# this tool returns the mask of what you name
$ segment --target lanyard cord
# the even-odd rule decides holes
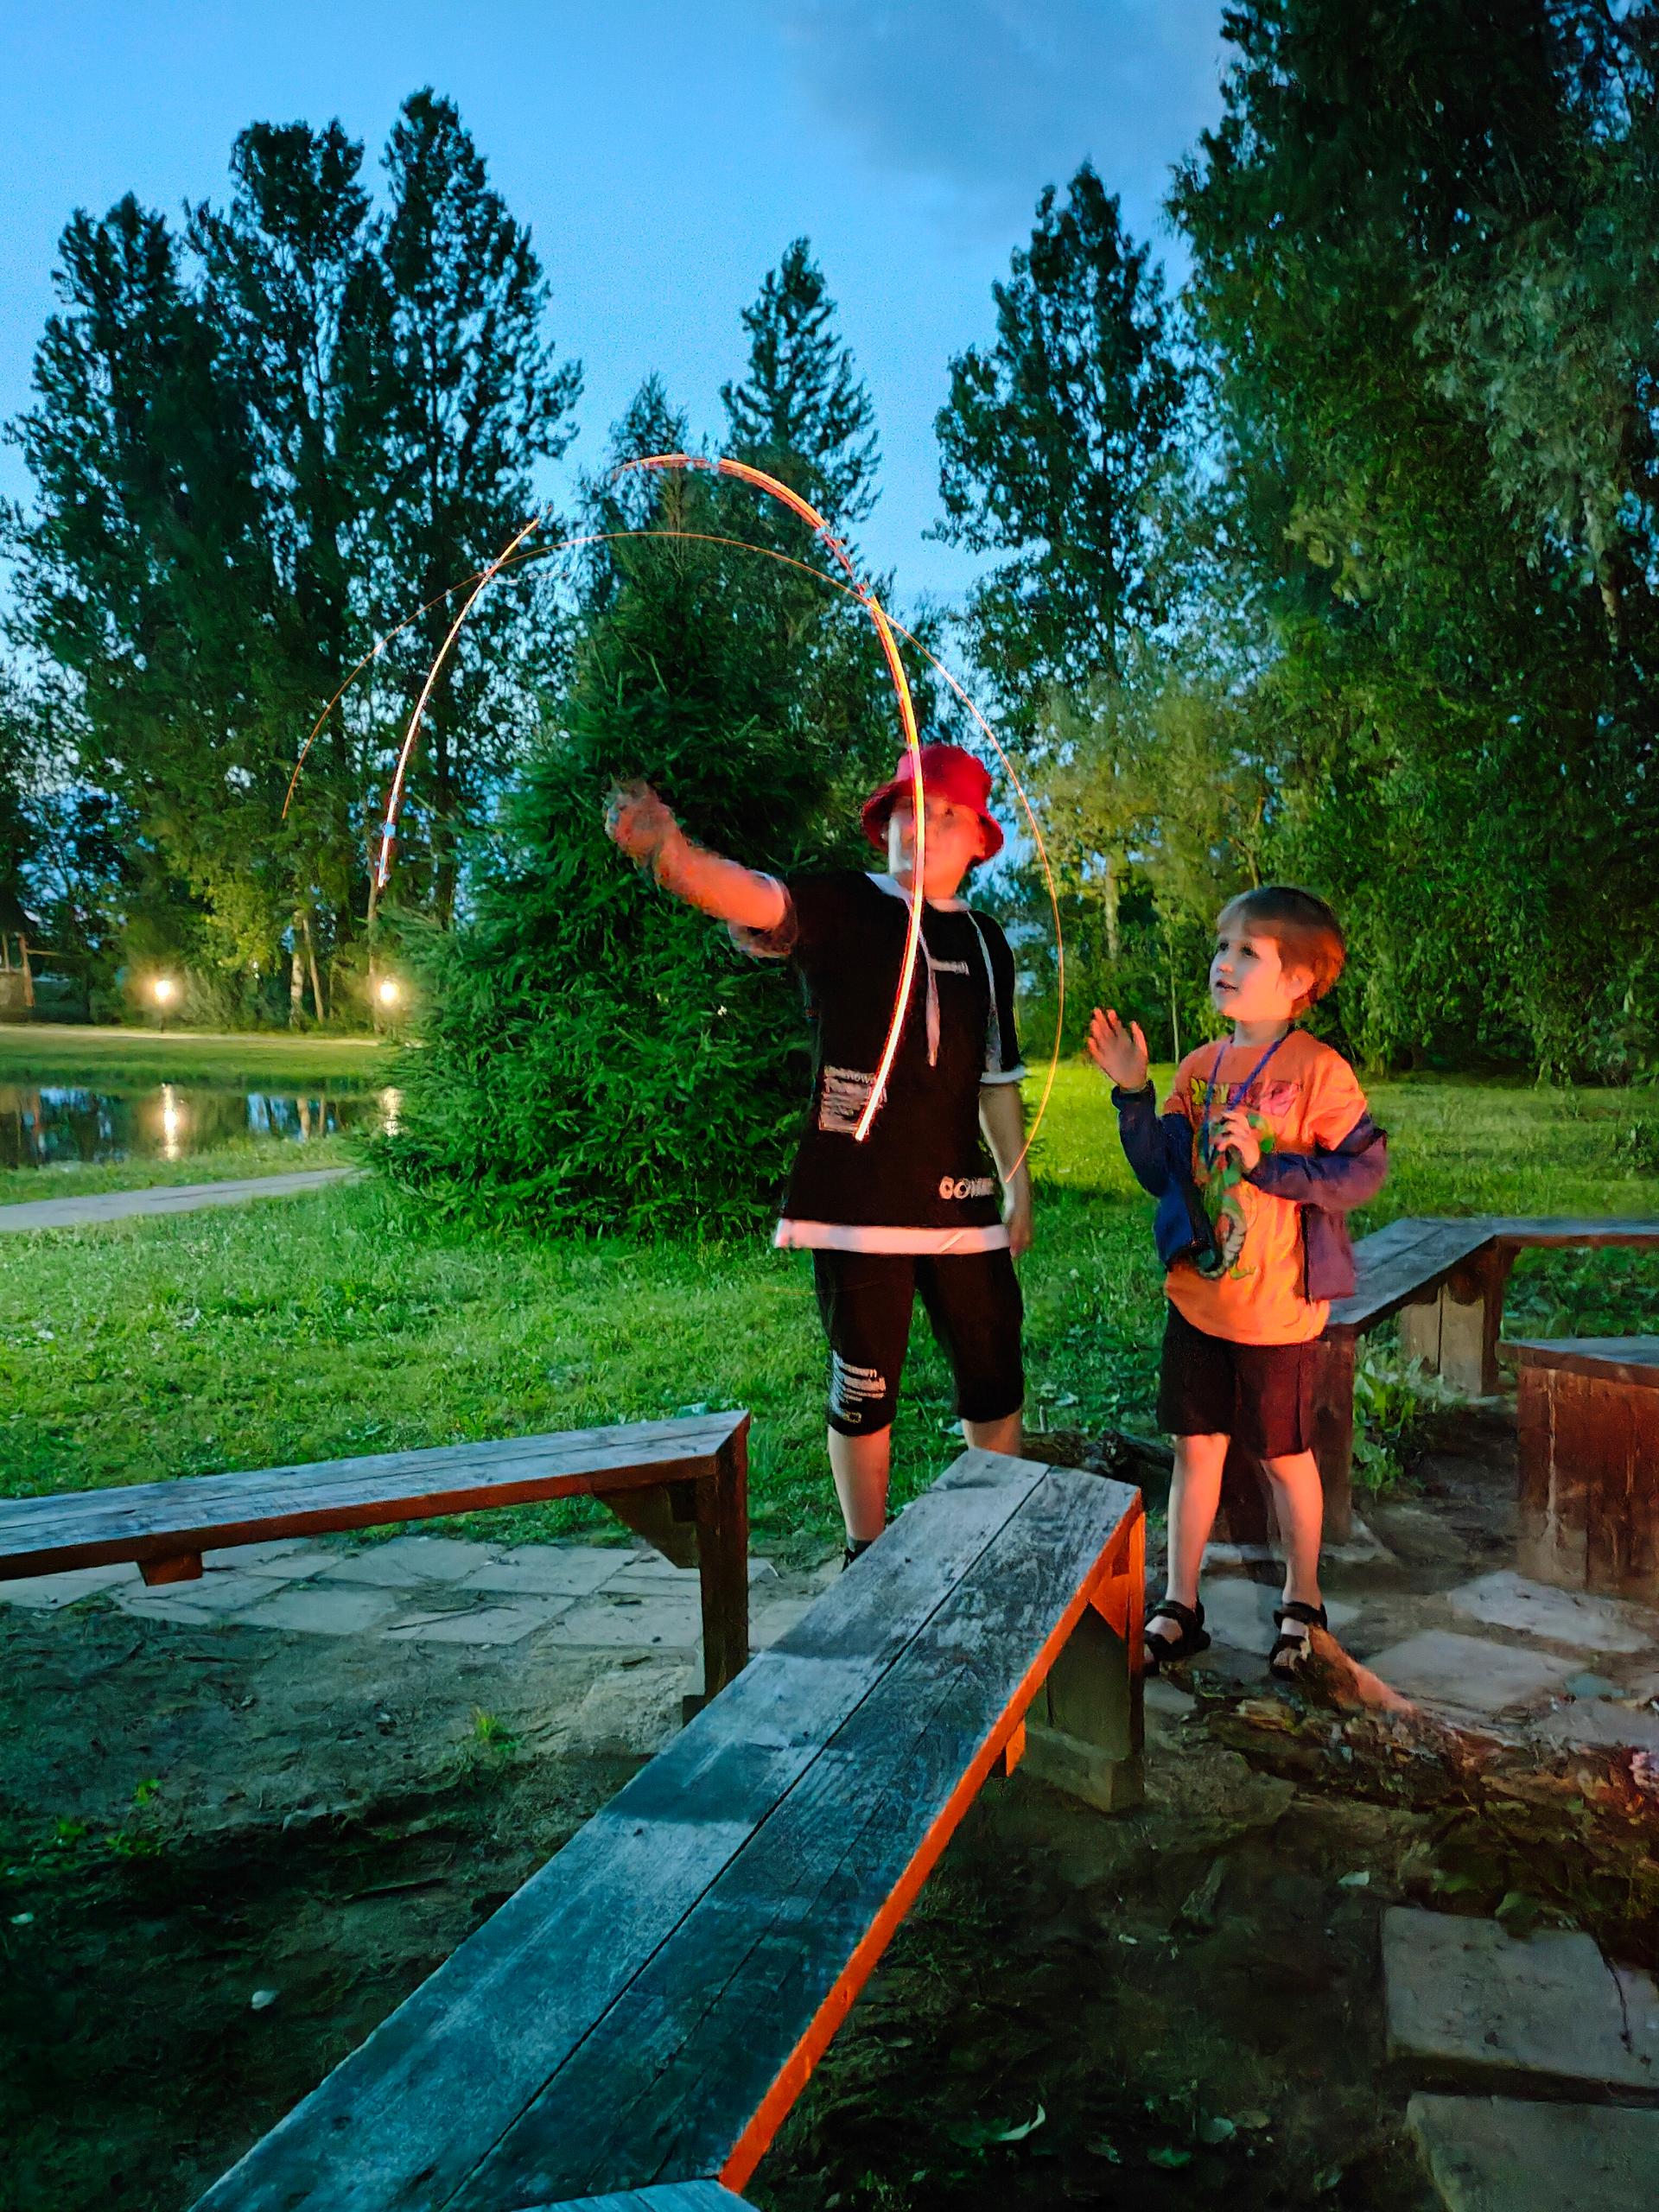
[[[1212,1164],[1216,1155],[1211,1141],[1211,1109],[1222,1065],[1230,1046],[1224,1040],[1221,1044],[1206,1084],[1199,1135],[1200,1154],[1206,1167]],[[1288,1027],[1284,1034],[1274,1040],[1242,1085],[1228,1085],[1229,1096],[1236,1088],[1241,1096],[1246,1096],[1262,1073],[1269,1061],[1291,1033]]]

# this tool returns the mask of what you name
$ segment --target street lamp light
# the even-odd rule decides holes
[[[376,988],[376,996],[380,1006],[389,1011],[397,1006],[402,996],[400,986],[395,979],[388,976],[381,978]]]
[[[175,979],[167,976],[159,976],[153,982],[152,991],[161,1018],[161,1026],[164,1033],[168,1010],[178,996],[179,986]]]

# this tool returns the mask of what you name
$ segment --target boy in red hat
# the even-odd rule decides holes
[[[865,1141],[855,1138],[882,1056],[902,969],[914,874],[913,784],[909,757],[861,808],[866,836],[887,859],[887,872],[813,874],[780,881],[696,846],[649,785],[634,782],[613,792],[606,821],[611,837],[668,891],[728,925],[738,945],[756,957],[793,959],[803,980],[815,1044],[812,1104],[789,1181],[776,1244],[812,1251],[817,1296],[830,1347],[829,1452],[852,1560],[880,1534],[886,1517],[892,1422],[917,1293],[954,1374],[957,1412],[969,1445],[1017,1454],[1023,1433],[1022,1303],[1013,1262],[1031,1242],[1031,1189],[1024,1161],[1013,957],[999,925],[957,895],[968,870],[1001,849],[1003,833],[988,810],[990,775],[960,747],[935,743],[921,749],[925,817],[922,940],[895,1060]]]

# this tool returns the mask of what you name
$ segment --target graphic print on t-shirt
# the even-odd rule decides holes
[[[881,1058],[909,930],[909,900],[892,878],[847,874],[790,879],[785,921],[770,932],[734,931],[742,948],[761,957],[791,957],[801,976],[814,1037],[813,1096],[783,1205],[779,1241],[791,1246],[878,1251],[965,1252],[1007,1244],[997,1179],[979,1127],[981,1086],[1018,1080],[1022,1074],[1014,1018],[1014,959],[998,924],[957,900],[926,904],[921,950],[884,1095],[865,1141],[855,1137]]]
[[[1226,1113],[1243,1103],[1264,1154],[1333,1149],[1350,1134],[1367,1108],[1353,1070],[1339,1055],[1298,1029],[1287,1035],[1258,1079],[1243,1087],[1261,1058],[1261,1049],[1210,1044],[1183,1059],[1162,1111],[1185,1118],[1192,1133],[1192,1176],[1217,1231],[1219,1262],[1212,1274],[1184,1263],[1170,1269],[1165,1287],[1171,1302],[1190,1324],[1211,1335],[1239,1343],[1279,1344],[1307,1342],[1322,1333],[1329,1305],[1305,1298],[1303,1234],[1297,1205],[1257,1187],[1243,1173],[1236,1154],[1224,1148],[1209,1158],[1203,1128],[1206,1094],[1210,1095],[1211,1147]]]

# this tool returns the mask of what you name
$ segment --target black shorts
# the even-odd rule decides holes
[[[1162,1351],[1158,1399],[1159,1426],[1173,1436],[1227,1434],[1260,1458],[1286,1458],[1313,1447],[1314,1395],[1319,1365],[1316,1343],[1264,1346],[1236,1343],[1199,1332],[1170,1305]]]
[[[813,1251],[815,1287],[831,1356],[828,1419],[831,1428],[849,1436],[877,1433],[892,1425],[909,1337],[914,1294],[919,1294],[937,1340],[952,1370],[957,1417],[976,1422],[997,1421],[1020,1410],[1025,1399],[1021,1351],[1022,1300],[1010,1252],[1004,1249],[942,1255],[868,1254],[820,1249]]]

